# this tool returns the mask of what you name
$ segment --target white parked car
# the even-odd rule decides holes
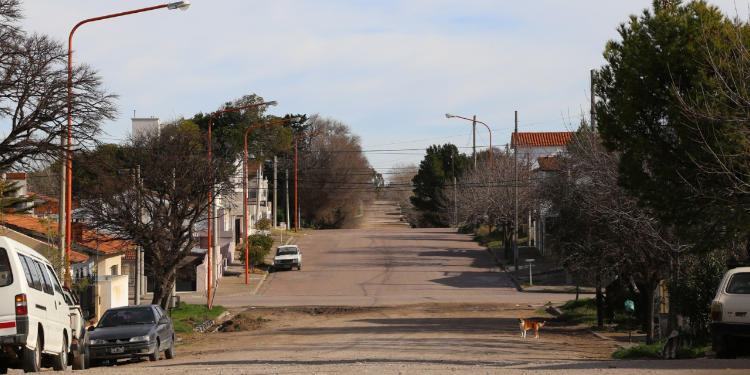
[[[69,347],[72,340],[70,311],[63,294],[63,289],[49,261],[34,250],[12,239],[0,236],[0,373],[6,373],[8,368],[23,368],[25,372],[37,372],[44,366],[50,365],[56,370],[65,370],[68,366]]]
[[[750,267],[740,267],[727,271],[720,283],[711,306],[711,324],[713,351],[721,358],[730,358],[735,357],[739,348],[750,347]]]
[[[274,263],[273,265],[274,269],[285,268],[291,269],[296,266],[298,270],[301,270],[302,264],[302,257],[301,252],[297,245],[286,245],[277,247],[276,253],[274,257]]]

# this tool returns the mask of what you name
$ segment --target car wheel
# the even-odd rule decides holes
[[[297,267],[299,272],[300,270],[301,272],[302,265],[301,264],[297,266],[299,267]]]
[[[29,349],[28,347],[24,347],[23,352],[23,366],[24,372],[36,372],[40,371],[41,367],[41,335],[38,333],[35,349]]]
[[[53,357],[52,366],[55,371],[64,371],[68,366],[68,354],[67,335],[64,334],[63,343],[60,354]]]
[[[725,336],[714,336],[713,341],[713,348],[716,353],[716,358],[728,359],[735,358],[735,354],[732,349],[731,342],[730,338]]]
[[[173,359],[175,355],[174,354],[174,336],[173,336],[168,349],[165,352],[165,358],[168,359]]]
[[[149,355],[149,360],[152,361],[158,361],[160,358],[160,343],[158,339],[157,340],[156,346],[153,353]]]

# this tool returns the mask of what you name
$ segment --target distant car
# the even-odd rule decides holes
[[[720,283],[711,306],[711,316],[712,348],[719,358],[731,358],[736,356],[738,348],[746,347],[750,341],[750,267],[740,267],[727,271]],[[741,345],[744,340],[745,345]]]
[[[88,354],[92,365],[107,360],[113,361],[124,358],[136,358],[148,356],[151,361],[158,361],[163,350],[167,359],[173,358],[175,354],[174,350],[175,336],[173,325],[171,320],[159,305],[136,305],[109,309],[104,313],[96,326],[89,328],[88,336],[89,340]]]
[[[301,270],[302,264],[302,257],[301,252],[297,245],[285,245],[277,247],[276,253],[274,259],[274,269],[278,269],[285,268],[291,269],[296,266],[298,270]]]

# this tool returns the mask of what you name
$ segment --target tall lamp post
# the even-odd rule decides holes
[[[290,118],[281,119],[250,127],[245,131],[244,140],[244,166],[243,170],[244,174],[243,179],[243,201],[244,231],[245,251],[245,284],[249,283],[248,275],[249,271],[249,259],[248,255],[249,251],[249,247],[247,242],[249,229],[248,228],[248,217],[247,213],[248,209],[247,198],[248,196],[247,179],[249,175],[248,170],[247,138],[250,131],[257,128],[280,124],[285,122],[296,121],[296,118]],[[259,201],[259,196],[255,198]]]
[[[295,197],[294,201],[295,209],[294,207],[295,232],[297,232],[299,225],[299,218],[297,210],[298,210],[298,182],[297,184],[298,178],[298,140],[305,137],[308,137],[322,133],[322,131],[317,131],[312,133],[302,134],[296,137],[294,141],[295,147],[295,190],[294,197]]]
[[[458,118],[474,122],[479,123],[487,127],[489,134],[489,160],[490,167],[491,169],[493,164],[492,143],[492,133],[490,127],[485,123],[481,121],[474,119],[456,115],[445,113],[446,118]]]
[[[209,203],[208,218],[208,225],[207,264],[208,268],[207,277],[208,281],[207,290],[207,308],[212,309],[212,296],[211,291],[213,282],[212,277],[212,272],[213,266],[211,261],[213,229],[212,224],[214,205],[212,193],[213,193],[213,183],[211,182],[211,188],[209,191],[208,199]],[[224,113],[243,110],[266,105],[266,106],[277,105],[277,101],[272,101],[268,102],[262,102],[239,107],[228,108],[226,109],[214,112],[209,118],[208,127],[208,153],[209,175],[209,179],[210,177],[212,160],[212,121],[216,116]]]
[[[91,22],[149,11],[164,8],[186,10],[190,5],[190,1],[185,0],[144,8],[101,16],[84,20],[76,24],[72,29],[69,35],[67,75],[68,75],[67,87],[68,91],[67,98],[67,145],[66,158],[64,170],[61,174],[64,183],[60,185],[65,187],[61,190],[60,208],[59,213],[65,212],[65,220],[59,218],[60,228],[60,235],[64,234],[64,246],[61,240],[60,246],[61,250],[65,248],[65,284],[70,286],[70,263],[72,236],[71,226],[72,222],[71,210],[72,202],[72,154],[71,150],[72,134],[72,99],[73,95],[72,84],[72,57],[73,53],[72,42],[75,31],[84,24]],[[65,222],[64,228],[62,222]]]

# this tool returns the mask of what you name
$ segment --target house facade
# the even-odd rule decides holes
[[[511,146],[517,150],[519,161],[526,164],[533,173],[539,178],[545,178],[560,172],[559,156],[565,152],[568,143],[572,138],[575,132],[518,132],[511,135]],[[548,202],[540,201],[533,211],[529,213],[527,227],[529,235],[529,246],[535,246],[542,255],[550,254],[550,245],[547,240],[546,229],[552,219],[557,215],[550,211]]]

